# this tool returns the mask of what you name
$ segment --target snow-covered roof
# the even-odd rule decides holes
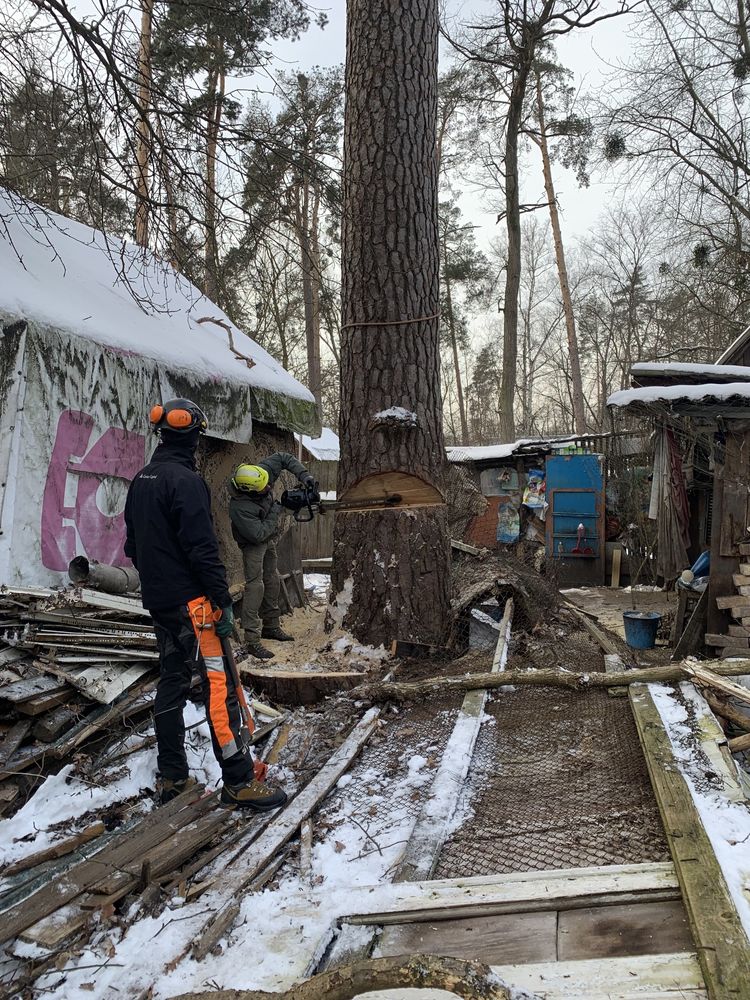
[[[266,351],[236,327],[223,312],[172,267],[131,242],[103,233],[45,210],[0,188],[0,313],[93,342],[116,353],[150,359],[174,372],[208,383],[221,383],[247,393],[247,406],[255,417],[301,431],[314,431],[317,421],[313,395]],[[236,354],[230,348],[230,334]]]
[[[313,458],[322,461],[338,461],[340,453],[339,439],[337,434],[331,428],[323,427],[320,436],[314,439],[306,435],[296,435],[297,439]]]
[[[723,364],[735,357],[745,348],[750,338],[750,325],[741,332],[729,346],[717,359],[717,364]]]
[[[750,382],[750,367],[735,365],[683,363],[638,362],[631,367],[631,376],[636,382],[641,378],[651,379],[661,377],[682,377],[686,382],[699,380],[711,383],[724,383],[745,381]]]
[[[475,462],[506,459],[522,451],[541,451],[558,450],[566,447],[582,439],[580,435],[571,435],[566,437],[550,438],[524,438],[513,442],[482,446],[451,446],[446,448],[447,455],[449,462],[458,463]]]
[[[733,399],[738,400],[741,405],[750,405],[750,382],[732,382],[728,383],[711,383],[696,385],[687,385],[653,386],[617,391],[607,399],[607,406],[621,408],[637,405],[646,406],[653,404],[671,404],[680,403],[714,405],[725,403]]]

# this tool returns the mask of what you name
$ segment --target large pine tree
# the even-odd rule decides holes
[[[348,13],[342,241],[341,436],[340,495],[368,474],[396,471],[410,473],[437,487],[441,486],[445,460],[442,421],[438,332],[439,292],[437,173],[436,146],[438,33],[438,0],[349,0]],[[346,609],[344,622],[360,640],[377,644],[400,638],[439,643],[448,621],[450,552],[445,506],[336,515],[333,582],[340,607]],[[376,415],[395,406],[414,415],[414,419],[385,425]]]

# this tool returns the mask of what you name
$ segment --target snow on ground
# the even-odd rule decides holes
[[[695,736],[694,726],[688,725],[688,711],[675,691],[670,686],[651,684],[649,689],[669,736],[680,771],[685,779],[728,886],[746,933],[750,936],[750,808],[747,802],[731,801],[708,785],[705,774],[706,767]],[[679,684],[679,692],[684,702],[693,708],[699,717],[709,711],[704,700],[690,682]]]
[[[95,821],[98,813],[119,802],[136,801],[138,810],[145,812],[153,808],[156,770],[156,749],[151,747],[131,754],[108,775],[107,781],[100,784],[93,778],[77,774],[75,764],[66,765],[58,773],[47,778],[28,802],[13,817],[0,821],[0,843],[2,847],[2,862],[7,864],[44,849],[56,841],[68,837],[79,828],[77,821],[87,815],[86,823]],[[186,739],[186,750],[192,774],[201,782],[212,785],[220,780],[221,773],[211,749],[209,732],[203,708],[189,702],[184,713],[186,726],[191,728]],[[132,739],[140,740],[143,734]]]
[[[305,591],[312,591],[314,598],[322,603],[327,603],[331,584],[331,579],[329,574],[317,573],[309,573],[304,575],[304,587]]]
[[[153,1000],[164,1000],[183,992],[208,988],[284,990],[309,973],[311,967],[331,939],[337,918],[351,911],[351,890],[358,886],[382,886],[388,882],[410,836],[419,810],[416,798],[432,781],[440,750],[428,742],[418,752],[406,751],[398,755],[396,773],[360,764],[342,777],[316,819],[316,835],[309,876],[303,878],[288,865],[286,875],[273,887],[245,897],[239,917],[220,955],[211,955],[198,964],[187,955],[191,944],[211,911],[223,903],[220,874],[216,890],[185,906],[177,899],[159,916],[142,918],[127,928],[112,926],[91,941],[88,948],[70,960],[63,972],[51,972],[37,983],[51,1000],[85,1000],[135,995],[153,984]]]

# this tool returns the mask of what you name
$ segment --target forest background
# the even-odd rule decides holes
[[[564,0],[476,0],[443,4],[437,146],[440,182],[441,356],[446,441],[450,444],[482,444],[524,436],[607,430],[606,396],[627,383],[632,361],[712,361],[748,323],[748,223],[747,95],[750,49],[745,1],[653,0],[620,3]],[[342,167],[345,25],[344,0],[327,7],[298,0],[95,0],[0,0],[0,183],[52,210],[134,240],[168,260],[317,394],[326,425],[338,427]]]

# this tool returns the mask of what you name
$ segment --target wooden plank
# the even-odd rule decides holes
[[[707,996],[697,956],[691,952],[650,956],[632,956],[615,958],[506,965],[492,965],[492,971],[508,986],[551,1000],[651,1000],[698,1000]],[[737,994],[736,1000],[740,1000],[743,994]]]
[[[88,668],[73,676],[70,682],[89,698],[103,704],[110,704],[120,695],[131,688],[137,681],[154,669],[153,662],[134,662],[127,665],[103,664],[101,666]],[[132,657],[137,661],[143,655],[140,651]]]
[[[610,586],[613,588],[619,588],[622,558],[622,548],[615,548],[613,552],[612,566]]]
[[[245,889],[295,833],[303,821],[309,817],[357,756],[377,725],[381,709],[371,708],[359,721],[347,738],[315,776],[283,809],[265,831],[244,853],[242,871],[233,876],[229,874],[221,881],[219,900],[239,898]],[[233,903],[223,903],[204,926],[203,934],[209,932],[211,927],[225,919],[225,912]]]
[[[451,547],[456,550],[478,557],[489,552],[486,548],[482,549],[459,540],[455,539],[451,539]]]
[[[7,701],[17,705],[26,700],[45,694],[57,693],[70,690],[67,684],[46,676],[25,678],[0,689],[0,699]]]
[[[735,594],[716,598],[716,604],[718,608],[722,610],[731,609],[734,615],[736,609],[745,609],[744,614],[750,614],[750,601],[750,597],[742,597]],[[741,613],[735,615],[735,617],[741,617]]]
[[[105,593],[84,588],[74,592],[81,602],[92,607],[121,612],[139,617],[151,618],[151,613],[144,608],[139,600]]]
[[[700,596],[686,625],[676,644],[673,652],[670,658],[673,662],[699,650],[703,642],[703,633],[705,632],[708,613],[708,587]]]
[[[20,703],[16,706],[16,710],[21,713],[28,716],[37,716],[71,700],[73,693],[72,689],[66,684],[64,687],[58,690],[36,696]]]
[[[646,863],[635,865],[605,866],[576,869],[539,871],[459,879],[393,883],[376,887],[353,887],[347,902],[348,914],[343,917],[343,923],[380,925],[417,921],[446,919],[475,913],[480,908],[486,913],[529,912],[539,910],[563,910],[602,904],[607,899],[614,905],[624,902],[679,898],[680,890],[674,867],[671,863]]]
[[[750,733],[747,733],[728,741],[727,746],[732,753],[738,753],[750,750]]]
[[[733,582],[735,586],[739,588],[744,587],[750,587],[750,575],[746,575],[742,573],[737,573],[732,575]]]
[[[746,648],[750,647],[750,637],[744,638],[730,634],[726,635],[706,633],[705,638],[705,644],[709,646],[719,646],[717,647],[731,646],[739,648]]]
[[[201,785],[181,795],[155,812],[144,817],[137,826],[116,838],[98,853],[70,869],[51,886],[45,885],[0,914],[0,943],[15,938],[24,930],[53,913],[99,882],[107,872],[120,869],[125,865],[142,856],[152,847],[169,837],[192,819],[197,798],[201,791]]]
[[[562,961],[689,951],[694,946],[686,913],[681,899],[671,901],[645,902],[602,907],[596,906],[563,911],[558,914],[557,937],[557,958]]]
[[[35,723],[32,731],[34,738],[50,744],[64,732],[71,728],[78,718],[78,713],[64,704],[41,716]]]
[[[728,635],[738,637],[745,637],[750,638],[750,627],[732,624],[728,626]]]
[[[584,627],[601,648],[605,654],[612,655],[620,655],[620,650],[616,643],[602,630],[602,628],[587,615],[573,604],[569,604],[570,608],[574,611]]]
[[[55,843],[45,849],[25,857],[5,868],[2,873],[3,878],[34,867],[47,861],[59,858],[71,853],[79,847],[104,833],[105,827],[103,822],[97,821],[75,835]]]
[[[685,905],[711,1000],[737,999],[750,981],[750,943],[744,931],[718,861],[699,817],[690,791],[674,757],[670,740],[648,688],[640,685],[630,689],[630,702],[683,895]]]
[[[439,853],[448,836],[451,822],[466,781],[487,698],[487,690],[479,689],[466,694],[431,787],[430,793],[423,804],[393,881],[413,881],[430,877],[437,862]],[[506,603],[493,659],[491,674],[497,674],[506,661],[514,606],[510,598]]]
[[[742,556],[750,556],[750,543],[739,543],[739,551]]]
[[[715,672],[702,666],[686,664],[682,668],[684,673],[700,684],[708,686],[745,704],[750,705],[750,690],[725,677],[720,676]]]
[[[433,955],[478,961],[488,964],[495,964],[501,961],[510,963],[553,962],[556,958],[557,914],[553,911],[485,916],[474,916],[437,922],[403,924],[386,927],[378,942],[378,957],[409,955]]]
[[[720,648],[719,655],[720,659],[728,659],[747,658],[747,647],[740,645],[733,645]]]
[[[2,744],[0,744],[0,768],[4,767],[7,762],[14,754],[27,735],[33,724],[28,720],[22,720],[15,723],[6,734]]]
[[[28,654],[23,650],[18,649],[15,647],[9,647],[4,649],[0,650],[0,666],[6,666],[26,659]]]

